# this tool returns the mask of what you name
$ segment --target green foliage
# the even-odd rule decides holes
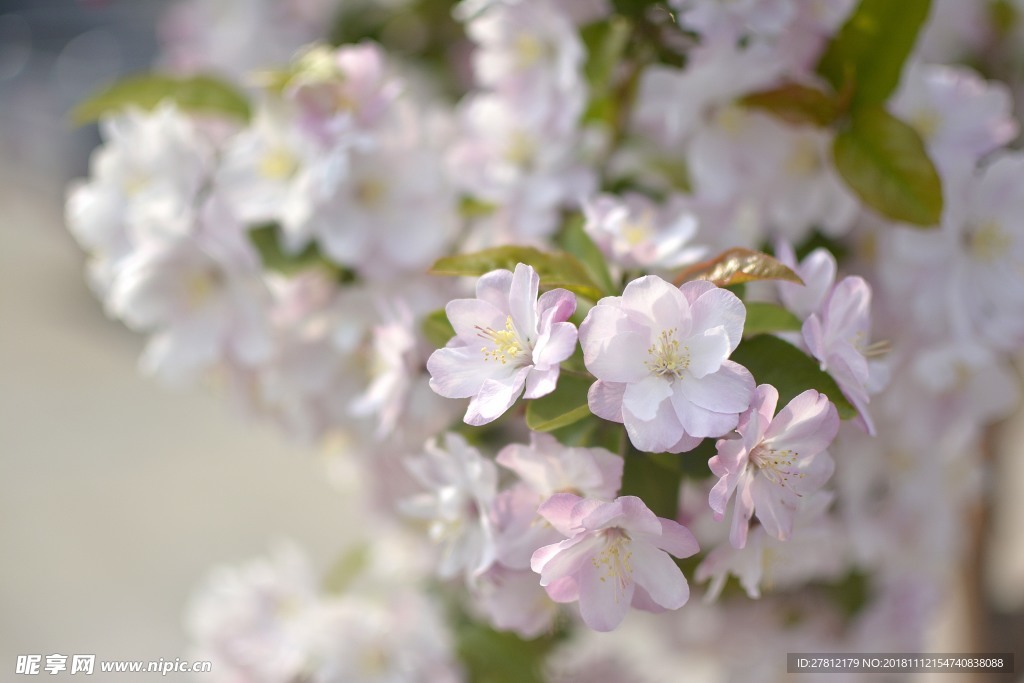
[[[864,573],[855,569],[851,571],[836,583],[824,585],[824,589],[829,598],[837,605],[847,619],[853,618],[867,605],[871,597],[871,588],[868,576]]]
[[[640,452],[630,446],[625,457],[621,495],[639,496],[657,516],[672,519],[677,517],[679,491],[683,478],[704,479],[711,475],[707,462],[715,453],[715,439],[705,439],[693,450],[682,454]]]
[[[892,116],[879,106],[855,110],[849,127],[838,134],[834,141],[833,152],[837,170],[862,201],[882,215],[898,221],[924,227],[937,225],[941,217],[943,206],[942,188],[939,176],[927,154],[921,138],[913,128]]]
[[[583,117],[586,122],[601,122],[613,129],[617,124],[623,103],[616,91],[615,70],[621,63],[633,31],[631,22],[621,16],[613,16],[609,20],[595,23],[583,28],[581,34],[588,56],[584,69],[590,96],[590,101]]]
[[[601,299],[602,291],[588,273],[587,268],[573,255],[562,252],[544,252],[532,247],[512,246],[503,246],[472,253],[441,258],[431,267],[431,272],[438,275],[465,276],[479,276],[497,269],[514,270],[517,264],[521,263],[532,266],[538,273],[542,287],[550,288],[561,287],[593,300]]]
[[[431,313],[424,318],[421,324],[421,330],[428,342],[437,348],[445,347],[455,334],[454,329],[447,317],[445,309],[440,309]]]
[[[840,116],[841,108],[838,102],[830,95],[816,88],[796,83],[790,82],[768,90],[753,93],[741,99],[740,104],[748,107],[762,110],[780,119],[792,124],[825,127],[834,123]]]
[[[593,382],[593,378],[585,378],[569,375],[563,372],[560,377],[556,389],[550,394],[528,402],[526,410],[526,425],[534,431],[545,432],[554,430],[567,426],[591,416],[588,404],[588,390]]]
[[[884,103],[898,85],[904,62],[915,44],[919,31],[929,12],[931,0],[861,0],[858,6],[828,46],[818,65],[818,72],[828,80],[837,92],[850,91],[854,109]]]
[[[77,105],[71,112],[71,119],[77,126],[95,121],[104,115],[131,107],[152,110],[165,100],[171,101],[185,111],[207,114],[217,114],[247,122],[250,117],[250,106],[246,97],[229,83],[210,76],[177,77],[155,73],[129,77],[118,81]]]
[[[555,645],[564,638],[564,633],[558,632],[530,640],[524,640],[513,633],[497,631],[485,625],[463,616],[455,625],[456,648],[460,659],[466,667],[469,680],[475,683],[546,683],[543,671],[545,659]]]
[[[615,295],[619,293],[617,286],[613,283],[605,256],[584,229],[582,216],[574,216],[568,221],[559,236],[558,242],[564,250],[579,259],[590,277],[601,289],[604,295]]]
[[[745,304],[747,313],[744,329],[744,335],[750,337],[758,334],[790,331],[799,331],[803,325],[796,316],[786,309],[775,304],[764,302],[749,302]]]
[[[258,252],[265,268],[289,276],[313,268],[320,268],[330,272],[341,281],[350,281],[353,277],[352,273],[335,265],[323,256],[315,244],[311,244],[297,254],[289,254],[281,246],[278,227],[274,224],[268,224],[250,230],[248,234],[251,242]]]
[[[758,335],[742,341],[730,359],[748,368],[758,384],[771,384],[779,391],[779,409],[805,390],[814,389],[825,395],[836,405],[839,415],[843,420],[856,417],[856,410],[842,394],[832,377],[820,369],[816,361],[789,343],[771,335]]]

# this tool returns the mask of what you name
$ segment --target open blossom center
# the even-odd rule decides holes
[[[278,147],[270,150],[263,155],[258,164],[259,173],[268,180],[281,181],[292,177],[298,169],[299,165],[298,160],[285,148]]]
[[[627,222],[622,231],[622,235],[629,246],[634,247],[644,243],[650,241],[653,236],[654,231],[652,226],[654,218],[651,211],[647,208],[640,217],[634,220]]]
[[[600,573],[600,581],[605,582],[610,579],[616,581],[624,588],[632,579],[633,568],[631,563],[632,552],[629,548],[630,537],[623,529],[616,527],[606,529],[603,533],[606,544],[602,551],[590,559],[592,564]]]
[[[973,232],[969,239],[969,250],[976,260],[988,263],[992,263],[1002,257],[1012,245],[1012,240],[999,223],[992,221],[978,226]]]
[[[653,374],[661,376],[671,375],[678,379],[689,367],[691,358],[688,346],[682,346],[675,337],[676,329],[672,328],[661,332],[655,342],[648,347],[649,359],[644,363]]]
[[[795,464],[799,454],[789,449],[778,450],[767,447],[764,443],[759,443],[750,454],[750,460],[768,480],[779,486],[785,487],[792,478],[804,478],[804,474],[795,470]]]
[[[479,336],[491,342],[492,346],[485,346],[480,349],[486,360],[493,360],[504,365],[511,362],[515,365],[522,364],[529,361],[531,350],[529,344],[521,339],[513,323],[511,316],[506,319],[505,329],[498,331],[488,328],[476,327],[479,331]]]

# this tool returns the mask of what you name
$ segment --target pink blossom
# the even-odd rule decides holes
[[[814,250],[798,263],[792,246],[788,241],[779,240],[776,246],[776,257],[800,276],[804,285],[782,281],[777,281],[779,295],[785,307],[802,319],[820,310],[835,281],[837,266],[835,258],[827,249],[819,248]]]
[[[609,259],[626,268],[677,268],[697,261],[705,256],[708,248],[690,244],[697,232],[697,219],[679,195],[660,206],[639,193],[628,193],[621,198],[603,193],[582,204],[586,221],[584,229]]]
[[[821,369],[830,373],[839,386],[843,394],[858,410],[863,426],[870,435],[875,433],[874,424],[867,410],[869,400],[868,387],[872,380],[867,355],[875,349],[869,346],[871,289],[863,277],[849,276],[840,281],[826,299],[819,312],[811,315],[805,321],[802,328],[803,339],[812,355],[820,361]]]
[[[450,578],[463,569],[468,579],[480,575],[490,567],[494,560],[493,530],[489,515],[497,487],[497,469],[491,461],[486,459],[461,436],[455,433],[446,433],[443,449],[435,439],[428,442],[423,455],[406,461],[407,469],[427,491],[402,500],[399,508],[410,517],[426,520],[429,524],[429,535],[434,542],[443,546],[438,572],[442,578]]]
[[[537,582],[537,575],[527,569],[521,570],[512,569],[496,564],[482,576],[473,588],[476,601],[496,628],[502,630],[512,631],[527,639],[534,638],[549,630],[558,612],[558,606],[549,599],[544,590]]]
[[[602,448],[572,448],[563,446],[549,434],[532,433],[530,445],[512,444],[505,447],[496,458],[497,463],[515,472],[521,481],[499,494],[495,502],[493,514],[497,532],[496,536],[498,559],[509,568],[529,569],[531,555],[538,548],[561,540],[562,536],[539,516],[537,510],[549,497],[559,492],[571,492],[589,498],[609,500],[615,497],[621,485],[623,466],[622,458]]]
[[[532,267],[520,263],[514,272],[497,270],[482,276],[477,283],[477,299],[460,299],[449,302],[445,310],[457,334],[447,346],[434,352],[427,361],[427,368],[431,375],[430,386],[436,393],[449,398],[472,398],[464,419],[467,424],[483,425],[502,415],[522,394],[528,399],[538,398],[553,391],[557,382],[561,363],[571,355],[576,346],[577,330],[568,320],[575,309],[576,301],[573,294],[563,289],[551,290],[538,297],[539,277]]]
[[[694,448],[703,438],[721,436],[736,427],[740,413],[748,408],[754,389],[754,379],[744,367],[727,359],[741,339],[746,310],[737,296],[706,281],[689,282],[678,288],[655,276],[645,276],[628,284],[621,297],[604,297],[589,313],[579,329],[586,367],[599,379],[589,390],[590,411],[602,418],[624,424],[632,444],[641,451],[683,452]]]
[[[729,499],[736,494],[730,541],[735,548],[745,547],[750,517],[756,512],[760,523],[770,535],[780,540],[787,540],[792,532],[794,516],[801,498],[818,490],[832,474],[835,465],[825,450],[838,433],[839,421],[836,407],[824,396],[812,388],[798,395],[775,416],[779,394],[774,386],[763,384],[757,387],[755,400],[748,411],[741,416],[738,428],[739,438],[722,439],[717,442],[718,454],[709,460],[710,469],[720,479],[709,494],[709,504],[718,520],[723,519]]]
[[[542,516],[568,539],[539,549],[532,556],[531,568],[541,575],[541,582],[551,599],[560,603],[579,601],[582,618],[589,627],[598,631],[612,631],[620,624],[630,606],[653,612],[680,608],[689,598],[689,587],[680,569],[669,556],[688,557],[699,551],[698,543],[690,531],[675,521],[656,517],[638,497],[623,496],[612,502],[583,499],[567,492],[551,497],[539,510]]]

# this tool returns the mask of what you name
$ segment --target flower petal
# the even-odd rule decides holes
[[[488,341],[480,337],[481,329],[504,330],[508,315],[488,302],[477,299],[456,299],[449,302],[445,308],[446,314],[459,339],[467,344],[486,345]]]
[[[725,289],[715,287],[701,294],[693,303],[690,308],[690,312],[692,319],[691,335],[696,336],[718,327],[722,327],[729,342],[729,352],[734,351],[741,339],[746,316],[746,310],[741,300],[733,293]]]
[[[480,387],[479,391],[470,401],[464,420],[468,424],[475,426],[486,424],[498,418],[512,406],[521,395],[530,367],[518,369],[515,374],[508,377],[486,379]]]
[[[579,597],[580,611],[584,622],[594,631],[605,632],[614,630],[622,621],[631,604],[635,585],[631,577],[609,574],[605,564],[586,562],[580,567],[579,578],[580,593]]]
[[[619,423],[623,423],[622,409],[623,397],[627,384],[606,382],[600,380],[592,384],[588,392],[588,406],[593,414],[603,419]]]
[[[554,323],[548,330],[543,330],[537,341],[533,354],[533,364],[539,367],[545,367],[558,364],[570,357],[575,350],[577,341],[577,329],[573,324],[566,322]]]
[[[687,370],[689,375],[699,379],[718,371],[731,352],[729,338],[722,326],[707,330],[702,334],[691,336],[684,342],[690,357],[690,362]]]
[[[648,542],[636,540],[629,544],[632,555],[631,562],[634,581],[645,589],[654,602],[668,609],[678,609],[687,602],[689,595],[688,585],[682,572],[668,554]]]
[[[662,377],[651,375],[637,382],[628,384],[625,389],[623,396],[623,405],[634,415],[641,420],[646,421],[653,420],[662,402],[672,395],[672,385]]]
[[[679,289],[657,276],[649,275],[632,281],[625,287],[621,299],[623,308],[635,319],[642,320],[647,326],[659,331],[673,327],[677,329],[678,339],[690,335],[690,307],[685,297]]]
[[[834,439],[839,429],[839,417],[835,407],[826,396],[810,388],[792,399],[774,419],[765,431],[764,438],[767,445],[776,450],[791,450],[803,456],[812,456],[825,450]]]
[[[722,413],[742,413],[749,407],[754,396],[755,386],[753,377],[746,368],[732,361],[725,361],[719,370],[700,378],[685,373],[675,385],[676,394],[682,393],[688,401],[707,410]],[[719,436],[720,434],[708,434],[704,436]],[[700,435],[688,429],[691,434]]]
[[[580,327],[579,336],[584,353],[584,361],[587,369],[599,379],[609,382],[629,382],[636,381],[650,374],[645,362],[650,344],[650,331],[639,326],[626,315],[615,303],[603,304],[599,303],[588,314]]]
[[[708,437],[717,438],[735,429],[737,425],[739,417],[737,413],[720,413],[703,408],[688,400],[682,392],[677,389],[671,398],[671,404],[677,420],[681,425],[684,431],[692,436],[704,438]]]
[[[429,385],[436,393],[447,398],[466,398],[476,395],[485,381],[509,375],[508,368],[497,363],[487,363],[478,350],[467,347],[446,347],[433,352],[427,362],[427,369],[431,376]]]
[[[653,419],[648,421],[641,420],[623,403],[622,410],[623,422],[631,442],[638,450],[649,452],[664,452],[676,445],[684,435],[683,427],[670,402],[663,401]]]
[[[537,301],[539,286],[539,276],[533,268],[521,263],[516,266],[513,276],[509,293],[509,308],[513,323],[523,339],[529,343],[536,342],[538,334]]]
[[[511,271],[501,269],[484,274],[476,282],[476,297],[494,306],[506,315],[510,314],[509,305],[509,298],[513,276]]]

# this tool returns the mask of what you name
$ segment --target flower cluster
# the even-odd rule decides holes
[[[89,177],[67,195],[67,226],[90,256],[89,280],[111,315],[150,335],[142,368],[173,383],[215,375],[238,403],[306,440],[340,443],[365,495],[363,517],[384,546],[396,523],[410,527],[406,560],[417,568],[396,578],[385,557],[339,594],[323,594],[294,555],[218,576],[192,611],[192,638],[227,680],[403,681],[480,679],[479,663],[547,657],[528,665],[559,680],[660,680],[656,660],[682,666],[713,659],[719,680],[765,680],[761,654],[783,651],[924,650],[927,625],[965,550],[966,512],[982,491],[984,430],[1014,409],[1020,393],[1009,359],[1024,346],[1024,212],[1019,211],[1024,156],[1005,147],[1018,135],[1010,87],[948,62],[947,55],[987,44],[972,3],[907,1],[897,22],[876,2],[735,1],[467,0],[436,14],[433,3],[383,3],[371,13],[327,0],[222,4],[266,41],[219,41],[222,29],[196,0],[186,0],[167,18],[165,59],[188,89],[108,105]],[[538,648],[465,653],[505,640],[491,629],[542,641]],[[869,57],[853,48],[867,25],[894,49]],[[652,655],[639,657],[618,642],[643,643]],[[593,640],[589,632],[617,630],[626,638]],[[315,32],[338,9],[331,37]],[[222,80],[181,75],[215,70]],[[360,581],[388,577],[367,593]]]

